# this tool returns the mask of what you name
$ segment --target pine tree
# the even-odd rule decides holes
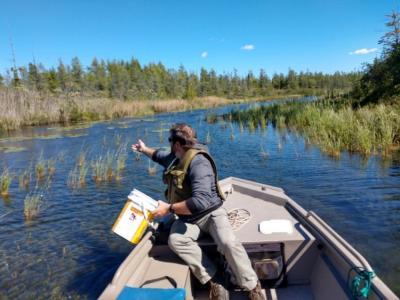
[[[396,11],[392,11],[392,13],[385,16],[390,20],[385,24],[389,29],[389,31],[379,40],[379,44],[382,44],[384,49],[384,53],[387,54],[389,53],[398,47],[399,47],[400,43],[400,13]]]
[[[57,78],[59,82],[61,90],[65,92],[67,89],[67,72],[65,67],[61,59],[59,60],[59,64],[57,68]]]
[[[80,58],[74,57],[71,62],[71,73],[72,85],[72,89],[75,91],[82,91],[83,85],[83,71],[82,66],[79,59]]]

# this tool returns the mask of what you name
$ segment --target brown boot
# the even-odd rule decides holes
[[[266,299],[262,290],[260,282],[258,280],[256,287],[253,289],[249,291],[249,299],[252,300],[266,300]]]
[[[221,284],[215,281],[211,280],[209,281],[210,285],[210,289],[209,298],[211,300],[228,300],[229,298],[229,293],[227,289]]]

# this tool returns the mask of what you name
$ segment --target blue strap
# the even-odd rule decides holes
[[[185,289],[181,288],[168,289],[156,288],[132,288],[126,286],[118,296],[116,300],[167,300],[165,299],[172,300],[185,300]]]

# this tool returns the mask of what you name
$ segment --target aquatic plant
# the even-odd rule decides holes
[[[27,189],[29,188],[32,177],[32,175],[31,166],[26,170],[25,170],[20,174],[18,178],[19,178],[19,188],[22,189]]]
[[[266,118],[262,116],[261,115],[260,122],[260,126],[262,130],[265,130],[267,126]]]
[[[230,133],[230,139],[233,140],[234,140],[235,136],[234,135],[234,129],[232,124],[230,124],[230,130],[231,128]]]
[[[32,220],[37,217],[40,211],[42,205],[42,201],[43,195],[38,193],[34,193],[34,194],[27,194],[24,200],[24,215],[26,220],[28,221]]]
[[[157,170],[157,164],[154,163],[153,165],[152,162],[149,158],[148,160],[148,171],[149,175],[153,175],[156,174]]]
[[[211,135],[209,131],[208,130],[206,136],[205,140],[205,144],[210,144],[211,142]]]
[[[260,144],[260,154],[263,159],[268,159],[269,155],[269,153],[267,150],[266,152],[262,144]]]
[[[89,168],[86,162],[84,162],[81,164],[78,162],[74,169],[70,171],[68,178],[68,185],[73,188],[76,188],[85,186],[86,182],[86,178],[88,171]]]
[[[313,103],[291,102],[269,106],[261,106],[244,111],[237,110],[225,115],[224,119],[232,118],[233,122],[245,122],[251,132],[255,126],[263,126],[263,119],[268,120],[279,130],[285,129],[301,133],[305,137],[306,144],[311,143],[319,146],[322,151],[333,157],[339,157],[341,152],[345,150],[367,156],[373,154],[379,154],[383,156],[390,156],[392,152],[400,147],[400,105],[379,105],[357,109],[353,109],[348,102],[328,101],[318,101]],[[282,141],[278,141],[278,149],[282,149]]]
[[[117,152],[116,157],[117,155],[117,165],[116,170],[119,171],[124,170],[126,166],[126,162],[127,156],[126,149],[127,145],[125,144],[124,143],[123,147],[120,147]]]
[[[78,166],[80,167],[86,164],[86,160],[87,152],[85,151],[80,151],[78,158]]]
[[[115,172],[115,180],[119,182],[119,180],[120,182],[122,178],[122,174],[121,170],[117,169]]]
[[[44,178],[45,174],[46,167],[46,163],[44,159],[43,158],[43,152],[41,152],[39,156],[38,160],[35,167],[36,175],[37,179],[40,180]]]
[[[106,166],[105,159],[101,156],[98,157],[98,158],[93,161],[92,160],[92,164],[93,178],[96,183],[99,183],[103,181],[105,176],[104,175],[106,171]]]
[[[217,123],[218,119],[218,115],[215,113],[210,113],[206,115],[205,119],[207,123],[212,124],[213,124]]]
[[[86,178],[88,171],[89,168],[85,161],[85,163],[79,167],[79,184],[82,186],[84,186],[86,182]]]
[[[120,146],[122,139],[122,138],[121,134],[117,134],[115,138],[115,144],[118,148]]]
[[[256,126],[255,125],[253,119],[249,119],[247,123],[248,130],[251,132],[252,132],[254,131]]]
[[[77,188],[79,186],[78,184],[79,180],[78,173],[79,171],[77,167],[75,165],[74,169],[69,172],[67,183],[69,187],[73,188]]]
[[[111,152],[107,152],[105,159],[106,167],[106,171],[104,175],[105,175],[104,177],[109,181],[111,181],[113,177],[114,172],[113,168],[114,158],[113,154]]]
[[[135,160],[138,161],[141,159],[141,153],[137,151],[135,151]]]
[[[8,169],[4,169],[0,176],[0,181],[1,195],[4,196],[8,196],[9,194],[9,188],[11,184],[13,178]]]
[[[47,172],[49,176],[53,176],[55,172],[56,169],[55,164],[55,159],[50,159],[48,160],[47,161]]]

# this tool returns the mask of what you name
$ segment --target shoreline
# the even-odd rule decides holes
[[[108,98],[99,98],[87,96],[75,96],[45,97],[31,92],[14,90],[0,90],[0,100],[6,100],[1,103],[0,124],[0,136],[4,136],[17,130],[30,127],[50,125],[65,126],[82,123],[111,120],[122,118],[149,116],[164,113],[178,112],[201,109],[213,108],[233,104],[270,101],[275,100],[284,100],[304,97],[304,95],[295,94],[279,95],[274,95],[263,97],[254,97],[238,99],[231,99],[213,96],[199,97],[192,100],[176,99],[150,100],[133,100],[125,101]]]

